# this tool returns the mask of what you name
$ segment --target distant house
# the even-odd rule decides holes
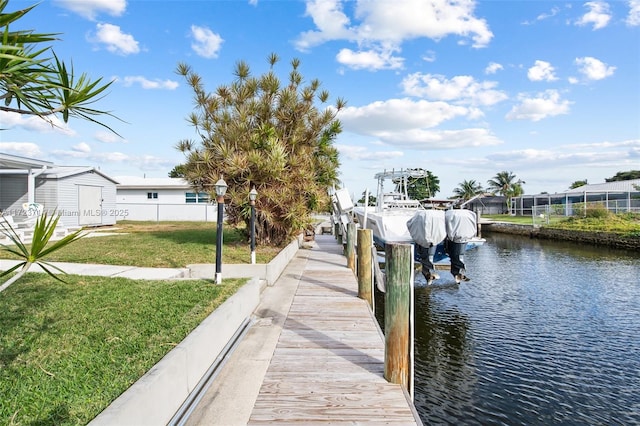
[[[116,180],[102,173],[94,167],[70,166],[60,166],[47,161],[0,153],[0,210],[4,215],[12,217],[13,222],[17,223],[29,220],[37,209],[51,214],[56,213],[61,215],[59,223],[66,227],[112,225],[116,223]]]
[[[530,215],[534,212],[541,211],[547,206],[563,206],[561,210],[566,215],[573,215],[575,205],[585,208],[585,203],[600,203],[606,206],[610,211],[619,212],[640,212],[640,179],[627,180],[585,185],[559,193],[549,194],[526,195],[512,198],[511,213],[515,215]]]
[[[459,198],[440,199],[430,198],[421,200],[421,204],[427,208],[448,209],[455,206],[471,210],[475,212],[479,215],[503,214],[508,212],[508,210],[505,197],[486,194],[480,194],[466,201]]]
[[[508,213],[508,209],[507,200],[505,196],[487,195],[486,194],[477,196],[465,202],[461,203],[462,207],[469,209],[475,212],[479,215],[491,215]]]
[[[129,176],[119,176],[116,191],[117,210],[120,214],[117,220],[152,221],[217,221],[217,206],[210,202],[208,193],[195,191],[187,181],[181,178],[152,178]]]

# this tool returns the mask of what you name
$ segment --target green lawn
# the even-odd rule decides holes
[[[143,222],[123,221],[114,226],[101,228],[97,235],[102,232],[117,233],[111,236],[85,237],[50,255],[44,260],[81,263],[91,263],[148,267],[184,267],[189,264],[204,263],[215,263],[216,249],[216,224],[200,222]],[[239,229],[224,228],[222,258],[223,263],[232,264],[250,263],[250,245]],[[261,263],[269,263],[282,248],[257,245],[256,250],[256,262]],[[15,258],[8,253],[0,250],[0,258]]]
[[[245,283],[246,279],[227,279],[218,287],[207,280],[159,281],[139,281],[120,278],[65,276],[67,284],[59,282],[44,274],[30,273],[0,294],[0,425],[84,425],[92,419],[174,347],[219,305]]]
[[[611,232],[626,236],[640,236],[640,214],[635,213],[611,214],[603,213],[601,217],[557,216],[552,217],[549,224],[541,220],[535,224],[545,227],[556,229],[596,232]],[[493,215],[483,215],[482,218],[497,221],[528,225],[532,225],[534,220],[529,216]]]

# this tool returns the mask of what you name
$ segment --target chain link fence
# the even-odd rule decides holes
[[[640,213],[640,199],[632,199],[630,200],[620,200],[602,201],[582,203],[560,204],[552,204],[532,206],[531,210],[533,225],[537,227],[551,224],[571,216],[575,216],[586,217],[591,215],[595,217],[599,216],[603,217],[609,212],[614,214],[631,213]]]

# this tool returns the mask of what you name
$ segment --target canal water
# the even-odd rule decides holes
[[[482,235],[488,240],[484,246],[466,253],[467,272],[472,281],[456,284],[448,271],[441,271],[441,278],[429,287],[418,272],[415,294],[415,404],[424,425],[640,425],[640,253],[493,233]]]

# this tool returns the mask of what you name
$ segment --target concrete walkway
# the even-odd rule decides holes
[[[122,278],[155,280],[183,278],[190,276],[188,268],[152,268],[129,266],[93,264],[70,263],[64,262],[48,262],[59,268],[67,274],[93,276],[122,277]],[[8,270],[20,261],[0,259],[0,270]],[[37,265],[33,265],[28,272],[45,272]],[[53,273],[56,271],[51,269]]]
[[[48,262],[52,265],[56,266],[66,273],[74,275],[117,277],[141,280],[163,280],[192,278],[215,279],[215,264],[202,264],[189,268],[170,268],[142,267],[122,265],[89,264],[81,263],[57,262]],[[224,277],[251,277],[251,267],[256,265],[240,264],[224,264],[223,269]],[[15,260],[0,259],[0,271],[7,270],[21,262]],[[37,265],[32,265],[28,272],[45,272]]]

